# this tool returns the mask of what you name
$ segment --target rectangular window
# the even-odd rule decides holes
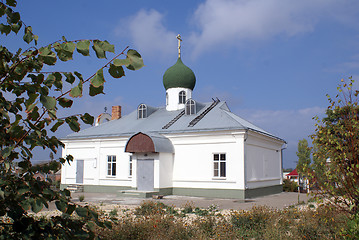
[[[107,175],[110,176],[116,176],[116,157],[117,156],[112,155],[108,156],[107,169]]]
[[[213,163],[214,177],[226,177],[226,154],[222,153],[223,154],[213,154]]]
[[[132,165],[133,167],[132,163],[133,165],[132,160],[132,156],[130,156],[129,161],[129,176],[132,176]]]

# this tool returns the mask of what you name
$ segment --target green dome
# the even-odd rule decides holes
[[[196,78],[193,72],[190,68],[183,64],[183,63],[180,57],[174,65],[167,69],[163,76],[163,84],[166,90],[170,88],[188,88],[192,90],[194,89],[196,81]]]

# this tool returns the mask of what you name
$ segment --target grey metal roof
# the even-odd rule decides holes
[[[143,133],[149,136],[152,140],[154,144],[155,150],[155,152],[172,153],[174,153],[174,148],[171,141],[166,137],[162,135],[154,133]]]
[[[186,132],[195,132],[227,130],[252,130],[278,139],[284,141],[236,115],[230,111],[226,103],[227,102],[220,102],[212,109],[197,123],[193,127],[189,127],[189,123],[196,117],[208,108],[213,103],[205,103],[205,105],[196,115],[183,115],[167,129],[161,129],[179,114],[183,110],[171,111],[167,111],[165,107],[154,108],[156,110],[146,118],[141,119],[137,119],[137,109],[129,114],[119,119],[106,122],[100,125],[91,127],[69,135],[63,139],[99,138],[103,137],[131,136],[136,133],[141,132],[152,135],[153,134],[179,133]]]

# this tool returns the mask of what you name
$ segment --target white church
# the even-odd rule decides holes
[[[107,192],[116,193],[120,196],[141,197],[150,197],[154,195],[178,195],[243,199],[282,192],[282,151],[285,141],[252,124],[231,112],[225,101],[215,99],[203,104],[193,99],[193,90],[197,81],[194,72],[181,61],[180,40],[179,36],[178,61],[163,74],[163,84],[166,91],[166,107],[154,107],[141,102],[136,110],[125,116],[121,116],[121,106],[112,106],[112,114],[102,113],[96,120],[96,126],[69,135],[62,140],[65,146],[62,152],[63,156],[70,154],[74,157],[74,162],[63,166],[61,172],[61,188],[81,186],[85,192]]]

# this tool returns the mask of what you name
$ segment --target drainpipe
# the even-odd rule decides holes
[[[246,159],[247,161],[246,152],[246,143],[248,136],[248,129],[245,130],[244,138],[244,142],[243,147],[244,151],[243,155],[244,159],[244,181],[245,181],[244,183],[245,193],[247,189],[248,189],[247,182],[246,165]]]
[[[287,142],[285,142],[282,147],[281,150],[281,182],[283,185],[283,150],[287,148]]]

